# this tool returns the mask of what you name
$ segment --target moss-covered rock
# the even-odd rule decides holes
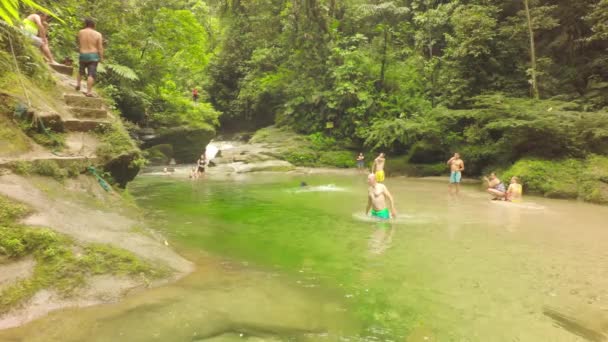
[[[601,204],[608,204],[608,157],[593,155],[586,160],[584,169],[581,175],[581,180],[579,190],[580,197],[586,201]]]
[[[173,156],[177,163],[194,163],[205,149],[207,145],[215,135],[215,131],[212,127],[202,128],[177,127],[160,132],[158,136],[148,141],[144,144],[144,148],[149,148],[156,145],[167,144],[172,146],[173,150]]]
[[[132,181],[136,177],[144,162],[139,151],[132,151],[134,152],[124,154],[114,158],[104,165],[104,170],[112,175],[112,180],[122,188],[125,188],[128,182]]]
[[[165,165],[169,163],[174,154],[173,150],[173,146],[169,144],[160,144],[151,147],[145,150],[146,156],[151,165]]]
[[[579,175],[583,167],[583,162],[576,159],[552,160],[530,159],[521,159],[501,175],[503,180],[507,180],[514,176],[518,176],[521,180],[524,186],[524,191],[543,195],[552,198],[578,198],[578,191]]]
[[[608,157],[593,155],[584,160],[574,159],[555,160],[525,159],[516,162],[513,166],[503,173],[503,179],[507,180],[513,176],[521,177],[525,191],[542,195],[553,198],[578,198],[590,202],[604,204],[608,203]]]

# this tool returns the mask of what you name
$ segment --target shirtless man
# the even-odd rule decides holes
[[[384,168],[385,164],[385,155],[384,153],[380,153],[378,157],[374,160],[374,162],[372,166],[372,172],[376,177],[376,181],[381,183],[384,182],[385,178]]]
[[[377,182],[377,178],[375,174],[368,174],[368,203],[365,211],[366,215],[371,212],[371,216],[381,219],[386,220],[390,219],[392,214],[392,218],[396,217],[396,211],[394,205],[394,199],[385,185]],[[386,199],[390,200],[390,215],[389,210],[386,204]]]
[[[81,79],[86,70],[87,79],[87,92],[84,94],[89,97],[93,97],[92,90],[97,70],[97,66],[103,59],[103,46],[102,35],[95,30],[95,25],[94,21],[90,19],[85,19],[85,28],[79,31],[78,36],[80,57],[79,55],[80,66],[77,81],[76,90],[80,91]]]
[[[449,192],[457,194],[459,193],[459,186],[461,179],[461,173],[464,169],[464,162],[460,157],[459,153],[455,153],[453,157],[448,160],[447,163],[450,167],[451,172],[450,177],[450,181]],[[454,191],[455,188],[455,193]]]
[[[36,14],[32,14],[27,17],[23,21],[23,29],[26,35],[31,39],[33,44],[37,47],[39,47],[45,58],[50,64],[58,64],[54,59],[49,46],[47,37],[48,29],[47,30],[48,25],[47,21],[48,15],[44,13],[40,13]]]

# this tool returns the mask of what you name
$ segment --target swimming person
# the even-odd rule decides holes
[[[384,184],[378,183],[376,174],[368,174],[368,203],[365,212],[366,216],[369,212],[372,217],[378,218],[384,220],[388,220],[392,217],[396,217],[396,211],[394,205],[394,199]],[[390,202],[390,214],[386,202],[387,198]]]
[[[102,34],[95,30],[95,22],[91,19],[85,19],[85,28],[79,31],[78,35],[79,53],[79,71],[77,76],[76,89],[78,92],[80,89],[82,75],[87,76],[87,90],[85,94],[88,98],[93,96],[92,90],[96,77],[98,64],[102,62],[103,58],[103,39]]]
[[[364,161],[365,157],[364,157],[363,153],[359,153],[356,160],[357,167],[359,170],[363,170],[364,166]]]
[[[448,160],[447,163],[450,167],[450,178],[449,193],[452,194],[452,193],[459,194],[459,187],[461,180],[461,174],[464,169],[464,161],[460,158],[460,154],[456,152],[453,157]]]
[[[506,197],[506,190],[505,186],[496,175],[493,171],[489,178],[484,176],[484,180],[488,183],[488,187],[487,192],[494,196],[493,200],[504,200]]]
[[[523,190],[518,177],[514,176],[511,179],[510,184],[507,190],[506,196],[506,200],[508,201],[515,202],[522,202],[522,200]]]
[[[385,167],[385,154],[381,152],[375,160],[372,166],[372,172],[376,177],[376,181],[381,183],[384,182],[385,178],[384,165]]]

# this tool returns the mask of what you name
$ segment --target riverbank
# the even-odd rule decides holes
[[[102,97],[88,98],[75,91],[73,78],[52,72],[42,65],[35,81],[22,74],[3,73],[0,78],[0,190],[0,311],[0,330],[19,326],[62,308],[90,306],[118,301],[130,294],[176,281],[193,271],[194,265],[172,250],[163,236],[148,228],[145,218],[127,192],[120,188],[135,177],[143,161],[141,153],[126,131],[122,122]]]
[[[244,173],[256,171],[321,172],[333,172],[347,174],[351,172],[359,172],[354,168],[357,154],[361,151],[365,154],[366,170],[370,170],[375,153],[356,150],[352,146],[318,134],[308,136],[295,133],[287,127],[270,126],[253,133],[235,134],[241,140],[212,141],[211,145],[218,150],[218,157],[211,162],[211,167],[225,173]],[[496,172],[503,181],[507,182],[513,176],[518,176],[523,184],[525,193],[551,198],[574,199],[597,204],[608,204],[608,156],[591,154],[583,158],[550,159],[532,158],[523,158],[511,164],[502,164],[485,167],[480,173],[485,174]],[[447,166],[444,162],[434,163],[412,163],[413,153],[405,155],[388,154],[385,170],[388,177],[403,176],[430,179],[440,179],[444,181],[449,173]],[[481,176],[467,167],[464,175],[467,183],[481,183]],[[463,155],[467,166],[467,156]]]

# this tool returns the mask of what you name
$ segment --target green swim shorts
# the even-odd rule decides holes
[[[371,216],[374,217],[381,219],[386,220],[390,219],[390,214],[388,208],[385,208],[381,210],[376,210],[372,209],[371,212]]]

